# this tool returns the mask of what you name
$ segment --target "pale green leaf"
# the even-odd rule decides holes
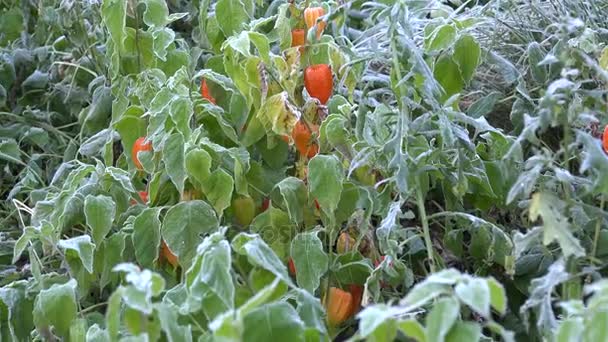
[[[58,247],[65,251],[66,254],[71,253],[75,254],[76,257],[79,258],[85,268],[89,273],[93,273],[93,251],[95,248],[95,244],[92,243],[90,236],[86,235],[82,235],[65,240],[59,240]]]
[[[195,254],[196,246],[203,241],[203,235],[209,234],[215,232],[219,227],[219,222],[213,208],[206,202],[199,200],[182,202],[169,209],[163,221],[161,232],[163,238],[169,247],[179,258],[181,265],[189,266]]]
[[[48,289],[42,289],[36,298],[33,312],[35,325],[39,328],[48,328],[53,327],[58,335],[62,337],[67,338],[69,334],[69,330],[72,320],[76,318],[77,308],[75,293],[77,284],[76,280],[72,279],[64,284],[54,284]]]
[[[439,300],[434,304],[432,309],[426,318],[426,334],[428,341],[443,341],[450,330],[458,318],[460,311],[460,306],[457,300],[450,297],[446,297]]]
[[[116,206],[112,198],[108,196],[101,195],[95,196],[89,195],[85,197],[84,206],[84,211],[87,224],[91,229],[92,240],[98,245],[102,242],[106,235],[110,232],[116,212]]]
[[[317,200],[322,210],[329,215],[335,211],[339,202],[343,186],[344,175],[341,163],[334,155],[321,155],[319,154],[311,159],[308,166],[309,170],[308,179],[310,192],[313,198]]]
[[[156,261],[158,257],[160,244],[160,231],[161,223],[159,217],[160,212],[158,208],[147,208],[135,218],[133,225],[133,232],[132,239],[136,257],[138,262],[144,267],[149,268],[153,266],[154,261]]]
[[[323,244],[318,236],[319,230],[307,232],[298,234],[292,241],[291,246],[291,256],[293,259],[297,273],[296,279],[299,286],[307,290],[313,295],[320,284],[320,280],[327,270],[329,259],[323,248]]]
[[[184,136],[180,133],[173,133],[166,141],[163,151],[163,159],[167,173],[180,193],[183,193],[186,175],[185,164],[185,145]]]

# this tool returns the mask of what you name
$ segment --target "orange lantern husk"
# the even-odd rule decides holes
[[[353,297],[351,293],[335,287],[330,287],[328,292],[325,297],[325,306],[327,313],[327,320],[330,326],[336,326],[342,323],[351,317],[353,313]]]

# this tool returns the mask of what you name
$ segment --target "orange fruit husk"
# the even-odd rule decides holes
[[[317,23],[317,19],[325,14],[324,8],[320,7],[308,7],[304,12],[304,17],[306,25],[309,30],[316,24],[316,38],[319,39],[324,30],[326,24],[323,20]]]
[[[311,158],[315,156],[319,151],[319,147],[317,143],[312,140],[312,133],[304,122],[298,121],[294,127],[292,131],[292,137],[295,143],[296,148],[301,155]],[[319,130],[319,126],[315,125],[311,125],[312,130],[313,129],[314,133],[318,135]]]
[[[353,297],[351,293],[335,287],[330,287],[328,293],[326,294],[324,302],[327,314],[327,321],[332,326],[336,326],[342,323],[351,317],[354,311],[353,302]]]
[[[216,101],[214,97],[212,96],[211,95],[205,79],[203,79],[201,83],[201,90],[200,90],[202,97],[206,99],[213,104],[216,104]]]
[[[361,302],[363,295],[364,288],[362,285],[352,284],[350,285],[349,286],[349,291],[351,294],[353,299],[352,306],[351,316],[356,314],[361,308]]]
[[[317,65],[312,65],[306,68],[304,72],[304,81],[306,90],[311,97],[316,98],[324,105],[326,104],[332,93],[333,87],[333,76],[331,68],[328,64],[315,64]]]
[[[139,191],[138,193],[141,199],[144,203],[147,203],[148,201],[148,192],[146,191]],[[135,199],[131,199],[130,203],[131,205],[135,205],[138,203]]]
[[[151,142],[146,142],[146,137],[139,137],[135,142],[132,148],[132,158],[135,165],[137,169],[143,169],[143,167],[141,163],[138,158],[138,153],[144,151],[150,151],[152,150],[152,146]]]
[[[291,31],[291,36],[292,40],[291,43],[291,47],[300,47],[299,50],[301,54],[303,51],[303,46],[305,45],[306,35],[306,30],[302,29],[295,29]]]
[[[607,154],[608,152],[608,125],[606,125],[606,126],[603,133],[602,140],[603,149]]]
[[[291,275],[295,276],[296,274],[296,270],[294,262],[292,258],[289,258],[288,265],[289,271]]]
[[[353,250],[356,243],[356,240],[350,236],[348,232],[342,232],[339,236],[337,242],[336,248],[338,253],[342,254]]]

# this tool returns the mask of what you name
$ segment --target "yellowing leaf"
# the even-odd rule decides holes
[[[257,115],[258,118],[266,130],[266,132],[274,132],[274,134],[283,135],[290,135],[299,115],[297,109],[289,103],[287,92],[283,92],[272,96],[265,101]]]

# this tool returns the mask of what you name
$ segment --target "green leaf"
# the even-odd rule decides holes
[[[12,263],[15,264],[20,258],[24,250],[29,246],[31,241],[39,236],[40,230],[36,228],[28,226],[29,227],[25,227],[23,233],[15,243],[13,250],[13,254]],[[50,225],[48,221],[44,221],[43,225]],[[51,229],[52,231],[52,226]]]
[[[565,203],[553,195],[548,193],[537,193],[532,196],[532,201],[530,202],[529,215],[531,221],[535,221],[541,216],[543,224],[543,242],[546,246],[555,241],[556,241],[562,249],[562,253],[567,257],[572,255],[577,256],[584,256],[585,252],[580,244],[579,240],[575,238],[571,231],[571,226],[567,218],[561,214],[567,211]]]
[[[536,42],[533,42],[528,45],[527,52],[529,65],[531,74],[534,80],[539,83],[544,84],[547,79],[547,74],[548,70],[546,65],[541,65],[541,63],[545,58],[545,54],[540,44]],[[601,56],[600,62],[600,66],[601,66],[604,55]]]
[[[606,341],[608,338],[608,327],[605,323],[608,319],[608,312],[602,310],[598,310],[590,314],[592,315],[586,319],[585,325],[585,329],[583,335],[583,341]],[[579,337],[580,342],[580,334]]]
[[[503,286],[497,280],[492,277],[486,279],[488,286],[490,290],[490,298],[491,306],[502,315],[504,315],[506,311],[507,307],[507,300],[505,290]]]
[[[445,342],[461,342],[459,341],[475,342],[479,341],[481,337],[481,328],[478,323],[468,322],[456,322],[445,338]]]
[[[88,331],[87,331],[85,340],[88,342],[110,342],[110,338],[108,332],[105,330],[100,328],[98,324],[93,324],[93,325],[89,327]]]
[[[72,279],[64,284],[54,284],[48,289],[42,289],[36,298],[33,311],[34,323],[38,329],[54,327],[56,333],[63,338],[68,338],[71,321],[76,318],[77,308],[75,293],[77,284],[76,280]]]
[[[120,294],[126,305],[149,316],[153,311],[152,298],[161,294],[165,288],[165,281],[162,276],[147,269],[141,270],[136,265],[129,263],[122,263],[114,267],[113,271],[126,273],[125,279],[129,285],[120,289]]]
[[[289,217],[294,224],[300,224],[303,220],[303,208],[306,204],[306,187],[303,181],[294,177],[287,177],[275,186],[279,191],[286,207]]]
[[[196,247],[202,240],[202,236],[208,234],[215,232],[219,227],[219,221],[212,207],[205,202],[200,200],[182,202],[169,209],[162,224],[161,235],[170,249],[179,259],[181,265],[189,266],[195,254]]]
[[[461,92],[464,86],[464,82],[458,65],[450,55],[446,54],[442,54],[436,62],[433,69],[433,73],[436,79],[442,87],[444,91],[442,98],[442,102],[456,94]]]
[[[192,298],[198,300],[203,300],[213,295],[221,305],[218,304],[218,308],[214,310],[208,308],[209,304],[204,305],[205,312],[215,311],[218,314],[234,308],[235,288],[232,277],[231,268],[232,258],[230,244],[224,239],[223,234],[218,232],[213,234],[205,239],[197,248],[197,255],[192,267],[188,271],[186,275],[186,284]]]
[[[318,298],[306,291],[297,288],[293,290],[297,292],[296,299],[297,307],[296,309],[300,317],[304,322],[307,327],[311,327],[324,334],[326,333],[326,329],[324,309],[319,298]]]
[[[327,270],[329,259],[323,248],[323,244],[318,236],[319,230],[297,234],[291,244],[291,255],[293,259],[297,274],[296,278],[298,285],[307,290],[313,295],[320,284],[320,280]]]
[[[163,160],[167,173],[178,190],[180,194],[183,193],[186,175],[185,158],[185,145],[184,136],[180,133],[173,133],[166,141],[163,151]]]
[[[26,292],[28,283],[25,281],[17,281],[1,288],[0,289],[0,301],[6,305],[8,312],[7,322],[12,340],[19,341],[24,341],[29,339],[31,331],[34,329],[34,323],[32,313],[34,306],[34,301],[27,296]],[[5,324],[4,320],[1,324]]]
[[[450,46],[453,42],[456,36],[456,30],[454,26],[447,24],[438,27],[433,30],[430,36],[425,37],[425,46],[426,50],[430,52],[444,49]]]
[[[247,336],[247,341],[258,341],[263,342],[272,340],[287,341],[303,341],[303,333],[304,325],[294,308],[286,302],[275,302],[257,308],[248,313],[243,319],[243,328],[244,326],[243,336]]]
[[[359,318],[359,334],[365,338],[370,336],[375,333],[379,329],[383,329],[383,324],[390,320],[394,320],[394,316],[400,313],[400,309],[396,307],[391,307],[385,304],[374,304],[367,307],[356,316]]]
[[[264,101],[262,107],[258,112],[256,116],[259,120],[266,130],[266,132],[272,132],[278,135],[290,135],[293,128],[297,120],[296,114],[297,110],[289,101],[287,92],[283,92],[272,96]]]
[[[425,342],[427,341],[426,337],[426,333],[424,328],[419,322],[414,319],[406,319],[408,320],[398,321],[398,328],[408,337],[418,342]]]
[[[101,195],[96,196],[86,195],[84,203],[84,211],[87,224],[91,229],[91,234],[94,241],[98,247],[105,237],[111,230],[113,221],[116,213],[116,206],[112,198],[107,196]]]
[[[159,218],[160,210],[157,208],[147,208],[135,218],[133,225],[133,232],[132,239],[136,257],[141,266],[148,268],[152,268],[154,261],[158,258],[160,243],[160,231],[161,223]]]
[[[91,243],[91,238],[87,235],[82,235],[70,239],[64,240],[60,240],[58,243],[58,247],[64,250],[66,254],[71,253],[75,254],[81,261],[87,272],[92,273],[93,271],[93,251],[95,248],[95,244]]]
[[[113,41],[119,53],[123,50],[123,44],[125,36],[126,16],[126,2],[121,0],[104,0],[101,9],[101,14],[104,22],[109,32],[109,36]]]
[[[477,118],[490,114],[494,108],[496,104],[502,97],[501,93],[495,91],[481,98],[476,101],[468,108],[467,113],[470,117]]]
[[[276,298],[275,296],[277,289],[281,289],[282,282],[280,278],[275,278],[274,281],[263,289],[259,291],[237,310],[230,310],[218,316],[209,324],[209,328],[213,333],[215,340],[230,341],[238,341],[242,340],[243,326],[242,317],[268,302]]]
[[[490,314],[490,290],[487,281],[481,278],[468,278],[456,285],[455,292],[458,298],[465,304],[482,316],[487,318]]]
[[[248,147],[254,144],[258,141],[265,135],[266,131],[263,124],[257,117],[253,117],[250,121],[244,134],[242,138],[241,137],[241,142],[243,146]]]
[[[69,330],[69,340],[72,341],[81,341],[85,340],[85,336],[87,328],[87,320],[83,318],[81,318],[73,320]]]
[[[281,260],[285,260],[289,254],[290,244],[295,231],[296,226],[290,221],[288,215],[283,211],[277,208],[271,207],[268,210],[256,216],[251,225],[252,232],[259,234]]]
[[[454,48],[454,54],[453,56],[454,60],[459,66],[461,76],[465,84],[469,83],[474,75],[477,67],[480,63],[481,49],[479,44],[473,36],[467,34],[460,37],[456,42]]]
[[[276,255],[272,249],[257,235],[244,233],[240,233],[232,240],[232,246],[236,253],[247,256],[250,263],[269,271],[292,287],[293,283],[287,272],[287,268]]]
[[[104,129],[89,138],[80,146],[79,153],[83,155],[88,157],[92,157],[96,155],[102,155],[105,147],[107,144],[112,143],[114,139],[118,137],[117,133],[111,129]]]
[[[187,96],[181,96],[176,98],[171,101],[169,112],[172,120],[175,124],[178,131],[182,133],[186,140],[188,139],[191,133],[190,125],[194,111],[192,102]],[[184,68],[180,69],[180,72],[186,69]]]
[[[361,284],[365,283],[373,269],[369,260],[363,257],[359,251],[354,251],[339,255],[333,260],[332,270],[335,276],[344,283]]]
[[[408,292],[407,296],[401,301],[401,304],[412,308],[413,309],[418,308],[426,303],[432,299],[436,298],[441,295],[447,293],[451,290],[451,286],[446,284],[425,282],[418,283],[418,284]]]
[[[270,46],[268,37],[266,35],[256,32],[252,31],[248,32],[249,38],[253,44],[254,44],[263,60],[267,65],[271,65],[270,56]]]
[[[207,178],[203,182],[203,190],[208,201],[212,204],[218,215],[221,217],[225,208],[230,207],[234,184],[234,180],[227,172],[222,169],[217,169]]]
[[[189,324],[185,326],[178,324],[178,320],[179,316],[176,307],[162,303],[158,303],[156,309],[162,329],[165,333],[169,342],[185,342],[192,341],[191,325]]]
[[[309,183],[309,188],[313,198],[317,200],[322,210],[329,215],[335,211],[339,202],[343,185],[344,175],[341,163],[338,158],[332,155],[322,155],[318,154],[310,160],[308,165],[309,171],[308,179]]]
[[[437,301],[426,318],[426,334],[428,341],[443,341],[460,314],[460,305],[456,299],[450,297],[446,297]]]
[[[229,37],[242,31],[244,24],[248,23],[250,19],[249,14],[248,14],[244,5],[244,0],[219,0],[216,5],[215,12],[219,27],[226,37]]]
[[[121,314],[121,298],[124,288],[120,287],[108,298],[108,304],[106,312],[106,325],[108,332],[110,340],[115,340],[117,339],[120,326]]]
[[[90,106],[86,112],[84,120],[84,125],[90,133],[95,133],[107,127],[111,118],[113,97],[110,87],[100,86],[94,90]]]
[[[146,25],[154,27],[161,27],[166,25],[169,12],[166,2],[162,0],[146,0],[142,1],[146,4],[146,9],[144,12],[143,20]]]
[[[117,283],[118,276],[112,272],[113,267],[123,261],[123,253],[125,249],[125,245],[126,233],[120,232],[112,235],[103,242],[103,269],[100,276],[99,283],[100,288],[103,289],[108,283],[112,282]]]
[[[581,340],[581,336],[585,335],[585,325],[581,317],[572,317],[561,322],[556,334],[555,342],[577,342]],[[587,329],[598,329],[600,326],[592,326]]]
[[[6,44],[15,40],[19,38],[21,34],[25,30],[24,25],[24,18],[21,9],[18,7],[13,7],[9,6],[8,8],[5,7],[0,15],[0,32],[4,33],[0,37],[0,45],[7,46]]]
[[[21,152],[19,146],[15,140],[11,139],[6,139],[8,140],[0,141],[0,158],[5,160],[11,162],[24,165],[22,161],[20,156]]]
[[[195,180],[202,185],[208,178],[210,174],[210,170],[212,161],[211,157],[208,152],[203,149],[193,149],[186,154],[186,158],[185,163],[186,167],[189,177]]]

